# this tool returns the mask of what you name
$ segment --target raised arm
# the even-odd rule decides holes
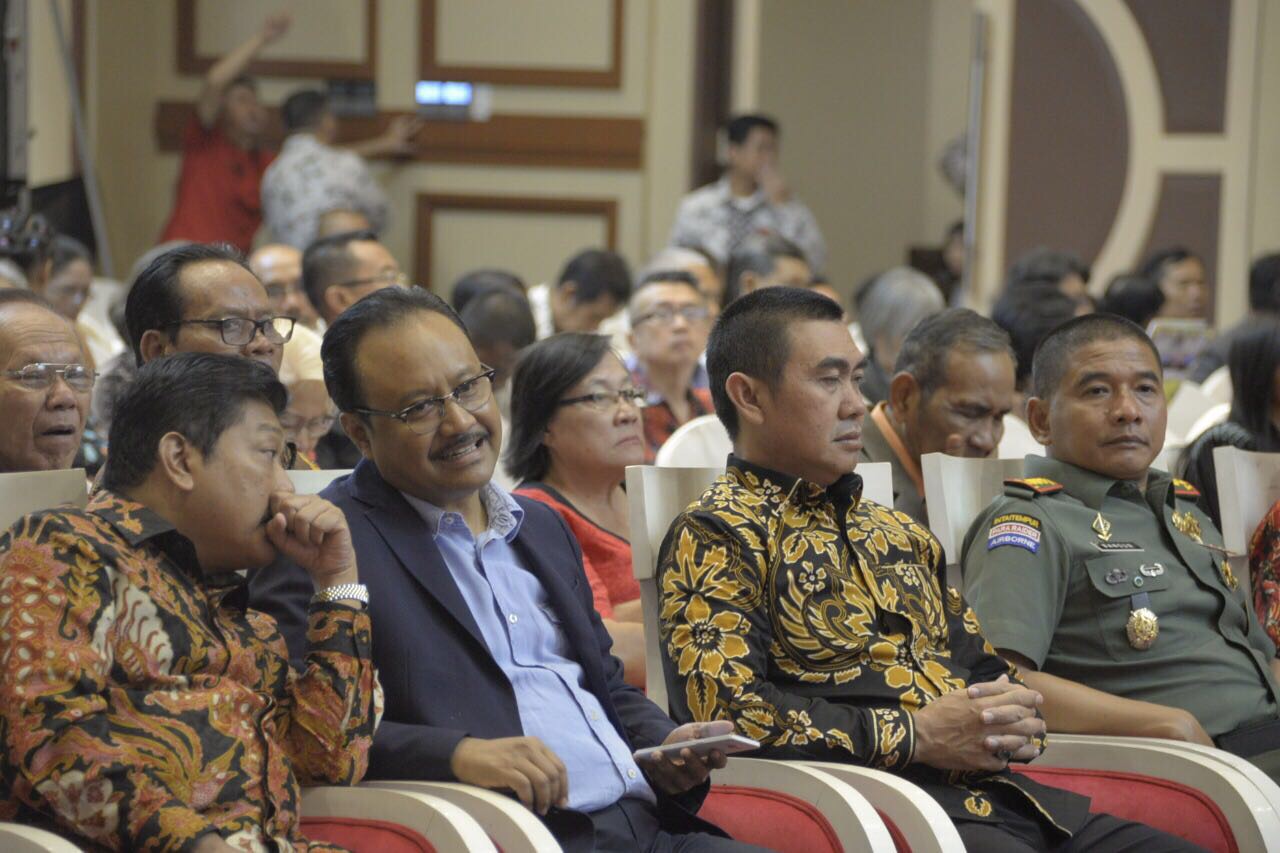
[[[197,103],[197,115],[201,125],[206,128],[211,128],[217,118],[223,94],[230,83],[238,77],[265,47],[282,37],[292,23],[292,13],[280,12],[267,17],[258,31],[241,44],[220,59],[207,71]]]

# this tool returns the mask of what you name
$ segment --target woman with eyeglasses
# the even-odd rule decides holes
[[[510,476],[520,484],[515,493],[546,503],[561,514],[581,546],[584,567],[598,611],[613,641],[613,654],[623,662],[627,683],[644,686],[644,642],[639,586],[632,573],[627,495],[622,487],[626,466],[645,462],[645,447],[640,411],[645,399],[606,336],[566,332],[538,342],[525,350],[512,376],[511,433],[504,461]]]

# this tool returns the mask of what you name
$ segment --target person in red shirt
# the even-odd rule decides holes
[[[174,209],[160,237],[160,242],[185,239],[199,242],[227,242],[247,254],[262,220],[259,190],[262,177],[275,155],[262,144],[267,118],[257,94],[256,83],[242,72],[263,49],[283,36],[293,20],[289,12],[268,16],[259,31],[208,69],[196,109],[196,115],[184,129],[182,167],[176,190]]]

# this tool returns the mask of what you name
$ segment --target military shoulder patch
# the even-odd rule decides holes
[[[1041,536],[1041,523],[1039,519],[1020,513],[1010,513],[997,516],[993,519],[989,530],[987,547],[988,551],[1004,546],[1013,546],[1022,548],[1034,554],[1038,552]]]
[[[1193,499],[1199,498],[1201,494],[1196,487],[1187,481],[1175,478],[1173,481],[1174,492],[1177,497]]]
[[[1004,480],[1005,494],[1012,496],[1043,495],[1053,494],[1063,490],[1063,485],[1047,478],[1009,478]]]

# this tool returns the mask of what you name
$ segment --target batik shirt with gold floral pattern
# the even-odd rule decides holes
[[[944,558],[936,537],[905,514],[860,499],[861,478],[852,473],[826,489],[731,457],[726,472],[675,521],[660,551],[661,633],[673,712],[677,720],[732,719],[740,732],[763,743],[760,757],[837,761],[893,771],[924,785],[953,817],[997,822],[999,814],[988,794],[996,785],[1007,786],[1032,802],[1051,827],[1069,833],[1085,818],[1088,802],[1008,773],[953,773],[911,763],[914,746],[913,713],[945,693],[1016,672],[983,640],[976,617],[955,589],[943,587]]]
[[[191,543],[154,512],[109,492],[98,492],[86,510],[51,510],[26,517],[0,538],[0,732],[5,756],[0,764],[0,819],[39,824],[99,849],[182,850],[212,831],[240,850],[330,849],[304,841],[298,827],[300,784],[353,784],[362,778],[382,701],[372,662],[369,617],[365,612],[335,603],[312,606],[306,672],[290,670],[285,644],[270,617],[244,608],[248,595],[239,575],[204,578]]]

